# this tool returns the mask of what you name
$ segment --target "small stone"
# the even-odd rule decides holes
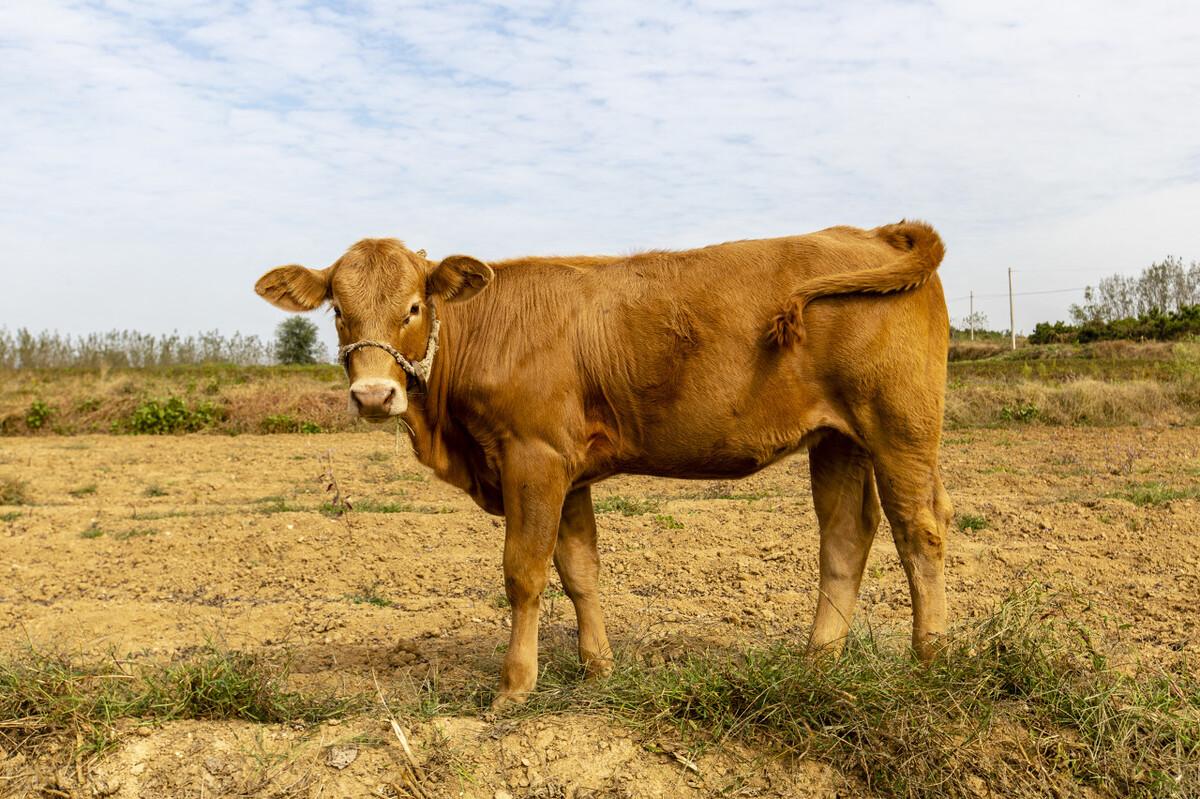
[[[493,799],[513,799],[513,795],[506,790],[502,789],[497,789],[494,794]]]
[[[358,748],[355,746],[335,746],[328,747],[326,757],[326,764],[332,768],[339,770],[345,769],[357,759],[358,755]]]
[[[145,763],[137,763],[130,767],[130,773],[134,776],[139,776],[145,772],[146,767]]]
[[[101,779],[96,781],[92,784],[93,795],[99,799],[110,796],[118,792],[121,786],[120,782],[116,780],[105,780]]]

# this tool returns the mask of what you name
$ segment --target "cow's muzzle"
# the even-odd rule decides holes
[[[350,410],[362,418],[372,421],[383,421],[390,417],[403,413],[407,407],[407,398],[404,386],[393,380],[368,379],[356,381],[350,388]]]

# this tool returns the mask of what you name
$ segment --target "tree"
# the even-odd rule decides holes
[[[293,316],[280,323],[276,330],[275,351],[276,360],[282,364],[311,364],[324,360],[324,348],[319,339],[319,332],[317,326],[306,318],[299,316]]]
[[[1161,262],[1153,263],[1138,276],[1115,275],[1101,279],[1096,287],[1086,287],[1083,304],[1071,306],[1070,311],[1073,320],[1078,326],[1090,323],[1110,323],[1118,320],[1137,317],[1155,312],[1166,314],[1179,311],[1200,302],[1200,263],[1195,262],[1186,267],[1181,259],[1169,256]]]
[[[961,328],[972,332],[973,333],[987,330],[988,320],[986,314],[981,311],[975,311],[972,313],[964,316],[961,321]]]

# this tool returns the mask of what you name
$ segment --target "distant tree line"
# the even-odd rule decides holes
[[[1168,257],[1163,261],[1150,265],[1138,276],[1115,275],[1102,279],[1095,287],[1089,286],[1085,289],[1084,302],[1070,307],[1071,320],[1077,325],[1098,322],[1107,323],[1136,318],[1156,312],[1163,314],[1180,311],[1190,306],[1200,304],[1200,263],[1193,261],[1188,267],[1177,257]]]
[[[1083,303],[1070,306],[1071,322],[1038,323],[1027,341],[1033,344],[1060,343],[1086,343],[1092,341],[1122,339],[1176,340],[1200,335],[1200,263],[1193,262],[1187,267],[1179,258],[1169,257],[1148,267],[1138,276],[1114,275],[1103,279],[1094,287],[1086,287]]]
[[[0,328],[0,368],[134,368],[221,363],[246,366],[279,363],[317,363],[328,359],[315,325],[302,317],[291,317],[280,324],[274,342],[265,342],[257,336],[238,333],[226,336],[216,331],[184,336],[177,333],[158,335],[127,331],[113,331],[76,336],[48,331],[36,333],[24,328],[11,332],[6,328]]]

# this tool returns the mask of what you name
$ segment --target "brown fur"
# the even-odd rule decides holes
[[[814,502],[821,525],[821,585],[810,643],[814,649],[837,649],[848,628],[865,558],[882,511],[890,520],[914,601],[914,647],[926,657],[946,624],[942,562],[951,509],[936,465],[944,399],[948,319],[936,270],[944,249],[935,231],[921,222],[903,222],[870,230],[834,228],[805,236],[734,242],[683,252],[653,252],[625,257],[526,258],[487,265],[461,255],[434,264],[391,239],[362,241],[328,270],[289,277],[305,290],[281,299],[276,286],[293,284],[272,272],[259,281],[260,293],[278,305],[317,305],[308,278],[325,277],[326,294],[339,309],[339,340],[383,339],[414,360],[424,355],[428,315],[409,316],[412,299],[440,298],[441,340],[428,387],[410,395],[404,416],[418,457],[441,478],[469,492],[484,509],[506,517],[505,580],[515,619],[498,701],[518,700],[533,687],[536,668],[537,607],[552,556],[578,612],[581,656],[591,672],[604,672],[610,657],[596,590],[597,562],[589,486],[616,473],[634,473],[689,478],[743,477],[804,447],[812,450]],[[365,349],[350,358],[351,376],[404,380],[393,360],[380,351]],[[466,303],[464,285],[479,295]]]

